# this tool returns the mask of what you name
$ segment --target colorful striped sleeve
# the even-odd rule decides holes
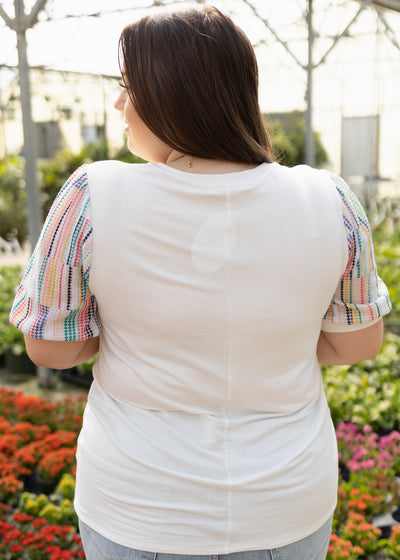
[[[387,287],[379,277],[377,272],[370,229],[365,212],[357,198],[345,181],[337,175],[329,174],[341,198],[342,204],[344,226],[346,231],[349,257],[346,268],[322,322],[322,331],[342,332],[364,328],[369,326],[390,312],[391,307]]]
[[[38,339],[58,341],[71,341],[84,340],[97,336],[100,331],[100,322],[95,297],[91,294],[88,286],[92,251],[92,227],[90,209],[90,200],[86,166],[82,166],[71,176],[60,191],[53,204],[46,220],[40,237],[16,294],[10,316],[10,322],[25,334]]]

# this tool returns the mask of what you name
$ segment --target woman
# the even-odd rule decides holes
[[[146,17],[124,29],[121,36],[122,90],[114,106],[124,113],[129,150],[150,162],[139,166],[107,161],[81,167],[66,183],[55,202],[15,300],[11,320],[25,335],[28,353],[37,365],[66,369],[99,353],[78,444],[76,504],[87,560],[185,555],[210,556],[240,553],[240,557],[321,560],[326,554],[337,491],[337,455],[335,435],[323,390],[318,363],[347,364],[376,356],[382,341],[382,317],[390,308],[387,290],[377,276],[366,215],[347,185],[337,176],[303,166],[290,169],[274,163],[257,100],[258,78],[254,51],[242,31],[214,7]]]

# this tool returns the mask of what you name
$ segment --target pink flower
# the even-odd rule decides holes
[[[360,464],[361,467],[367,469],[371,469],[375,467],[375,461],[371,459],[368,460],[364,461],[363,460]]]
[[[349,460],[347,463],[347,467],[348,467],[350,471],[356,471],[356,472],[360,470],[360,465],[357,461],[353,460]]]
[[[360,447],[356,453],[354,453],[353,458],[353,459],[357,461],[369,454],[368,450],[364,448]]]

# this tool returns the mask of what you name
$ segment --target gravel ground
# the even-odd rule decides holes
[[[56,400],[67,396],[71,397],[83,394],[87,394],[88,389],[84,387],[76,386],[61,379],[60,375],[56,373],[52,374],[52,387],[44,387],[39,384],[38,376],[28,374],[10,373],[4,365],[0,369],[0,386],[11,388],[23,391],[26,394],[32,394],[52,400]]]

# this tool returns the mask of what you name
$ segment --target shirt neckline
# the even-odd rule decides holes
[[[182,177],[186,177],[188,179],[212,179],[213,181],[220,180],[224,182],[228,179],[233,180],[236,178],[241,179],[239,178],[261,175],[267,170],[269,170],[276,165],[276,162],[269,163],[267,162],[262,163],[254,168],[234,172],[224,173],[205,174],[203,173],[195,173],[177,169],[161,162],[148,162],[149,166],[157,168],[167,173]]]

